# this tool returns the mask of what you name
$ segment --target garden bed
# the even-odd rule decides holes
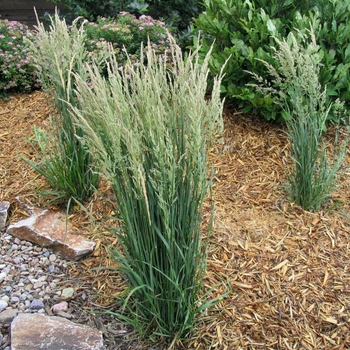
[[[207,289],[216,286],[209,296],[214,297],[230,289],[230,294],[203,316],[191,338],[176,345],[175,349],[343,349],[350,348],[350,251],[349,246],[350,224],[349,189],[348,172],[341,181],[342,187],[335,193],[326,210],[315,213],[306,212],[289,202],[281,187],[289,161],[287,138],[279,125],[243,115],[227,108],[225,118],[225,142],[219,155],[211,155],[215,167],[214,192],[216,207],[216,216],[209,248],[208,267],[204,284]],[[48,97],[41,90],[27,95],[12,95],[8,101],[0,101],[0,188],[0,200],[9,200],[12,206],[10,223],[25,215],[15,200],[16,196],[33,205],[45,206],[44,199],[36,191],[47,188],[46,182],[31,169],[19,156],[34,157],[26,137],[31,137],[33,124],[45,128],[52,107]],[[88,230],[99,245],[93,256],[71,266],[71,275],[83,289],[89,288],[94,300],[85,311],[117,310],[113,299],[126,288],[117,271],[95,268],[116,266],[109,257],[104,246],[116,245],[116,239],[107,232],[108,224],[103,218],[109,209],[95,196],[83,211],[76,208],[70,218],[71,222],[78,227]],[[109,339],[110,348],[141,349],[142,345],[122,343]],[[124,328],[114,337],[126,340],[128,336],[136,335],[128,328]],[[109,194],[107,184],[102,184],[102,192]],[[81,308],[78,296],[76,302],[77,314]],[[348,154],[344,166],[349,166],[350,158]],[[106,331],[105,335],[112,338],[114,333]],[[81,323],[88,318],[80,316]],[[98,322],[105,322],[102,316]],[[95,221],[88,219],[92,215]]]

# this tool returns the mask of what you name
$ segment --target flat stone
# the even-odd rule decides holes
[[[6,226],[6,222],[8,217],[8,211],[10,207],[10,203],[6,201],[0,201],[0,230],[1,230]]]
[[[16,309],[12,309],[6,309],[0,313],[0,324],[4,324],[11,323],[14,318],[15,318],[18,313],[18,310]]]
[[[18,350],[41,349],[60,350],[64,349],[75,350],[100,350],[104,349],[102,333],[96,329],[84,325],[76,324],[64,318],[55,316],[46,316],[42,314],[36,314],[20,313],[13,321],[11,325],[11,350]]]
[[[95,242],[87,240],[83,234],[81,233],[73,226],[69,222],[66,227],[66,214],[61,212],[56,212],[34,208],[29,211],[31,215],[30,217],[13,224],[9,225],[6,232],[20,239],[29,241],[38,245],[45,247],[49,247],[56,251],[61,253],[66,259],[77,260],[93,252],[95,246]]]

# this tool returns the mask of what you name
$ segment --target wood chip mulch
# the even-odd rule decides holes
[[[225,117],[225,141],[220,154],[210,154],[215,167],[214,188],[216,211],[214,227],[209,248],[208,267],[204,285],[211,298],[227,293],[216,306],[208,311],[199,320],[193,335],[186,341],[179,342],[172,348],[179,349],[350,349],[350,259],[349,152],[344,165],[344,174],[340,181],[341,187],[332,194],[332,199],[325,210],[316,213],[306,212],[288,200],[282,187],[289,162],[288,143],[282,126],[227,110]],[[20,154],[31,159],[35,156],[26,138],[33,136],[32,130],[33,124],[45,128],[52,108],[51,100],[41,90],[28,95],[14,95],[7,101],[0,101],[0,200],[9,200],[12,205],[10,223],[25,215],[18,206],[15,197],[19,196],[23,201],[40,206],[45,205],[44,199],[38,194],[38,190],[47,188],[47,184],[21,159]],[[116,265],[104,247],[117,245],[115,237],[108,233],[108,225],[113,224],[103,219],[109,210],[97,196],[82,210],[75,210],[70,219],[73,224],[84,229],[91,239],[96,240],[98,246],[93,256],[70,266],[69,277],[84,296],[84,302],[77,298],[75,307],[89,311],[104,310],[115,310],[114,298],[125,289],[125,285],[115,269]],[[105,331],[106,337],[112,337],[109,349],[152,349],[139,343],[128,343],[124,340],[136,334],[127,327],[113,325],[114,319],[110,315],[107,323],[105,318],[93,319],[96,326]],[[88,323],[92,320],[76,311],[76,318]],[[109,192],[106,184],[102,190]]]

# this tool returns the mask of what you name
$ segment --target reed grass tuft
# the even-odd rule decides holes
[[[207,156],[208,148],[223,131],[222,111],[224,102],[220,99],[220,77],[216,78],[211,96],[207,98],[208,55],[201,66],[197,51],[184,58],[180,49],[174,43],[166,61],[157,57],[150,46],[142,50],[143,57],[138,68],[130,62],[122,68],[118,66],[117,59],[111,59],[108,68],[108,80],[104,79],[95,65],[88,68],[89,86],[84,77],[76,76],[78,107],[71,106],[78,125],[84,132],[89,147],[94,150],[113,185],[117,204],[116,216],[120,221],[120,228],[115,233],[119,240],[120,250],[110,250],[119,263],[119,270],[129,283],[129,287],[124,306],[132,315],[118,316],[129,321],[145,336],[173,339],[185,336],[193,329],[196,315],[210,304],[200,303],[202,281],[206,268],[206,254],[211,225],[202,230],[203,204],[211,187]]]

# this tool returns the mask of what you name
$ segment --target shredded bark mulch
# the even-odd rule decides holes
[[[325,209],[316,213],[307,212],[289,201],[282,187],[290,160],[288,142],[282,126],[227,109],[225,117],[225,140],[220,154],[209,154],[215,166],[214,195],[216,210],[214,227],[209,246],[208,266],[204,286],[211,299],[226,293],[218,304],[203,315],[190,338],[172,345],[174,349],[350,349],[350,261],[349,152],[345,161],[339,190],[335,191]],[[91,325],[103,331],[108,349],[163,349],[165,346],[145,344],[139,341],[134,330],[121,324],[115,316],[103,313],[119,311],[114,299],[127,288],[106,248],[118,244],[115,238],[107,229],[114,223],[105,219],[111,209],[96,195],[84,209],[75,208],[69,220],[97,242],[97,248],[92,256],[68,267],[66,285],[75,286],[76,296],[70,302],[71,313],[74,321]],[[11,204],[10,224],[27,214],[18,206],[15,196],[32,205],[45,206],[45,200],[38,191],[48,188],[46,182],[25,163],[20,155],[33,160],[36,155],[26,138],[33,136],[32,126],[46,128],[53,108],[49,97],[40,90],[28,95],[13,95],[6,101],[0,101],[0,200],[8,200]],[[109,194],[108,185],[102,183],[100,191]],[[326,136],[332,137],[332,129]]]

